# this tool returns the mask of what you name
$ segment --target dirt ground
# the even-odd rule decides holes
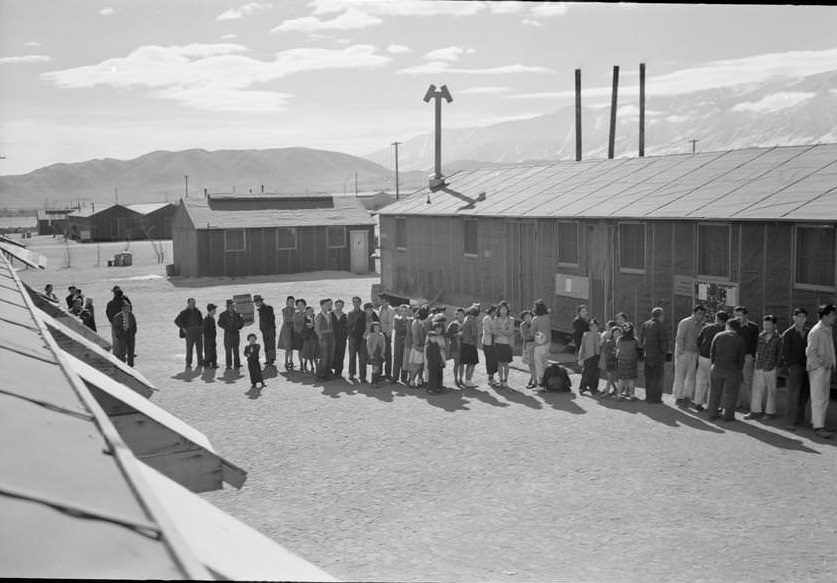
[[[837,573],[837,446],[804,433],[782,432],[779,422],[708,423],[704,417],[674,407],[668,394],[663,405],[611,402],[571,394],[539,394],[523,389],[528,376],[513,370],[509,383],[520,390],[469,389],[433,396],[395,384],[376,389],[339,380],[318,384],[300,373],[269,375],[264,391],[251,392],[245,373],[184,371],[184,347],[171,320],[193,295],[201,308],[241,292],[260,293],[277,308],[288,293],[308,298],[368,296],[374,278],[335,273],[238,280],[167,280],[147,243],[133,243],[135,266],[124,268],[97,267],[95,246],[73,246],[73,268],[60,269],[62,246],[36,248],[53,259],[47,272],[21,272],[22,279],[39,288],[49,280],[61,297],[73,283],[96,301],[101,334],[109,336],[103,313],[112,286],[118,283],[133,300],[139,326],[136,367],[161,389],[153,400],[209,436],[217,451],[250,472],[243,488],[204,494],[211,502],[336,576],[346,580],[451,581],[836,581]],[[101,257],[123,249],[124,244],[101,245]]]

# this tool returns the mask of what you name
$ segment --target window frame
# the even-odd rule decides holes
[[[827,285],[807,283],[799,281],[799,267],[798,263],[799,259],[799,230],[805,230],[812,231],[816,230],[831,231],[834,235],[834,248],[835,258],[837,258],[837,230],[833,227],[825,225],[807,224],[795,224],[793,230],[792,260],[793,278],[793,285],[795,289],[812,291],[833,293],[837,287],[837,267],[832,275],[832,285]]]
[[[732,264],[732,254],[733,232],[731,223],[723,223],[701,222],[696,225],[695,239],[696,243],[695,250],[697,256],[695,259],[695,268],[699,278],[703,280],[723,282],[731,280]],[[701,227],[727,227],[727,271],[726,275],[716,275],[703,273],[701,269]]]
[[[407,221],[406,217],[397,217],[394,219],[395,231],[395,249],[403,251],[407,250]],[[403,245],[399,244],[403,242]],[[399,227],[403,226],[403,228]]]
[[[467,257],[479,257],[479,221],[475,218],[467,218],[463,220],[462,231],[463,251],[463,255]],[[474,250],[468,250],[468,234],[465,226],[470,224],[474,230],[473,234],[474,242]]]
[[[622,221],[617,224],[618,257],[619,267],[619,271],[623,273],[636,274],[645,274],[647,267],[647,224],[639,221]],[[642,227],[643,240],[642,251],[642,268],[630,267],[623,266],[623,253],[622,226],[628,226],[632,226],[636,225]]]
[[[224,252],[241,252],[246,251],[247,247],[247,240],[246,229],[224,229]],[[242,233],[242,248],[230,248],[228,241],[228,237],[229,233],[234,231]]]
[[[334,226],[326,226],[326,247],[330,249],[346,248],[347,244],[346,240],[347,234],[346,227],[343,225],[338,225]],[[331,229],[342,229],[342,240],[341,244],[337,245],[332,245],[330,240],[329,233]]]
[[[581,231],[578,222],[568,221],[558,221],[556,228],[556,262],[558,266],[578,268],[580,265],[580,258],[581,252],[580,237]],[[575,249],[576,257],[576,261],[572,262],[562,261],[561,254],[561,229],[567,225],[572,225],[575,229],[575,240],[576,245]]]
[[[296,227],[276,227],[276,249],[281,251],[284,250],[294,250],[298,249],[298,232]],[[293,236],[293,247],[281,247],[279,244],[280,241],[279,232],[283,230],[286,230],[291,232]]]

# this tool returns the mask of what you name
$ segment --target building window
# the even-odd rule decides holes
[[[464,250],[464,254],[469,255],[478,255],[478,224],[477,220],[469,220],[464,220],[463,232]]]
[[[395,245],[397,249],[406,249],[407,243],[407,222],[405,218],[395,218]]]
[[[578,227],[577,223],[560,223],[557,225],[558,263],[563,264],[578,265],[579,261]]]
[[[621,223],[619,227],[620,269],[632,271],[645,271],[645,241],[646,237],[644,224],[636,223]]]
[[[236,230],[227,230],[224,232],[225,236],[224,238],[225,242],[225,251],[243,251],[246,249],[245,238],[245,231],[241,228]]]
[[[292,249],[297,249],[297,233],[295,228],[277,228],[277,249],[281,250]]]
[[[730,225],[698,225],[698,271],[700,275],[729,278],[730,272]]]
[[[327,227],[327,248],[341,248],[346,246],[346,230],[344,226],[340,226],[336,227]]]
[[[835,254],[835,229],[830,227],[796,227],[795,261],[796,267],[796,283],[801,285],[831,288],[835,287],[835,262],[837,258]]]

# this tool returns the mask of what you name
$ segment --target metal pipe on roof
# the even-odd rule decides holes
[[[645,72],[646,74],[645,63],[640,63],[639,68],[639,154],[638,152],[639,157],[644,157],[645,149]]]
[[[619,66],[613,66],[613,76],[612,93],[610,119],[608,151],[608,159],[614,159],[616,122],[616,114],[619,72]]]
[[[581,69],[575,69],[575,118],[576,140],[576,161],[581,161],[582,157],[582,138],[581,115]]]

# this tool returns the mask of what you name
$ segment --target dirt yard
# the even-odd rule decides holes
[[[147,243],[133,243],[134,267],[96,267],[96,246],[72,246],[72,269],[61,269],[62,245],[33,247],[51,257],[47,272],[21,272],[22,279],[39,288],[51,281],[62,298],[71,283],[95,300],[100,333],[109,336],[103,309],[116,283],[132,298],[139,326],[136,367],[161,389],[153,400],[209,436],[217,451],[250,472],[243,489],[206,493],[208,500],[336,576],[348,580],[439,581],[737,581],[837,581],[837,449],[833,443],[779,430],[779,422],[707,423],[706,418],[674,407],[668,394],[664,405],[611,402],[565,394],[542,395],[523,389],[527,378],[513,370],[510,383],[521,390],[470,390],[433,396],[395,384],[376,389],[339,380],[318,384],[300,373],[271,375],[263,392],[251,392],[246,376],[223,371],[184,371],[184,345],[171,321],[189,298],[220,304],[234,293],[259,293],[277,308],[288,293],[307,298],[368,296],[374,278],[322,272],[311,276],[229,280],[167,280]],[[101,258],[121,250],[125,244],[101,245]]]

